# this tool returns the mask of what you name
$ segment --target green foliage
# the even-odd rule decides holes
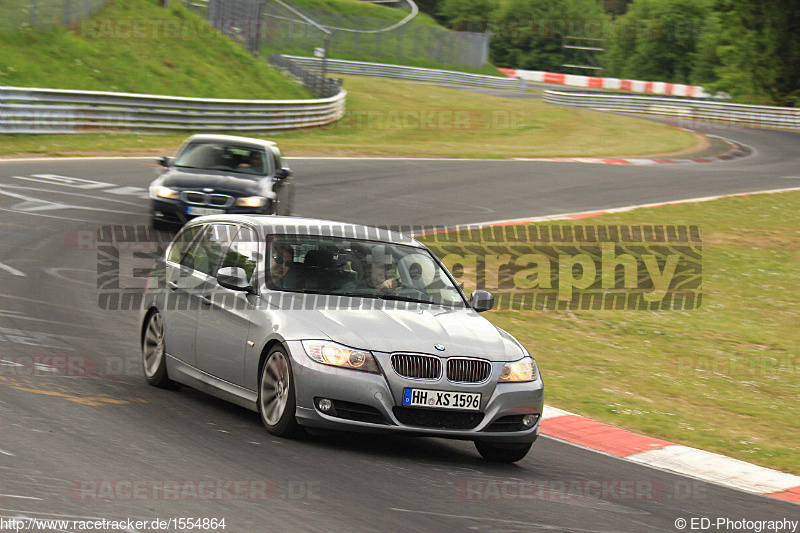
[[[491,43],[490,57],[495,65],[523,69],[560,71],[562,62],[562,39],[566,36],[597,36],[606,25],[608,18],[600,4],[595,0],[512,0],[500,9],[498,18],[491,23],[489,28],[495,35]]]
[[[688,83],[691,77],[698,38],[708,13],[707,6],[695,0],[635,0],[630,6],[626,14],[619,19],[620,31],[610,39],[604,60],[607,70],[604,74],[619,77],[678,83]]]
[[[631,38],[620,36],[612,40],[604,57],[605,75],[703,85],[712,91],[725,91],[741,102],[790,106],[800,104],[800,15],[795,0],[714,0],[709,3],[697,3],[690,0],[634,0],[626,14],[618,19],[619,25],[637,28],[656,21],[653,34]]]
[[[714,45],[719,64],[714,70],[711,87],[731,93],[737,100],[800,106],[800,14],[793,0],[718,0],[714,7],[721,22],[719,31],[708,36],[708,41]]]
[[[443,0],[415,0],[415,2],[420,10],[420,11],[433,17],[442,22],[440,13],[441,7]]]
[[[497,0],[443,0],[440,10],[440,16],[451,29],[462,31],[482,31],[482,27],[499,5]]]
[[[610,15],[619,16],[624,15],[627,10],[629,5],[633,0],[603,0],[603,4],[605,12]]]

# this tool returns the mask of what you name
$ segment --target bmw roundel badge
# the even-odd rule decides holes
[[[446,347],[442,344],[435,344],[434,347],[436,350],[441,351],[445,351]]]

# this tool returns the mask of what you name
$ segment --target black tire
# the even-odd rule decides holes
[[[263,364],[259,374],[258,401],[258,410],[261,420],[268,432],[277,436],[291,438],[302,436],[304,432],[297,422],[295,414],[296,408],[296,402],[294,380],[290,359],[282,346],[275,346],[269,352]]]
[[[510,463],[519,461],[525,457],[532,446],[532,443],[518,444],[496,444],[480,441],[475,441],[475,445],[478,451],[484,459],[495,462]]]
[[[142,361],[145,378],[150,385],[161,388],[170,389],[176,389],[180,387],[179,384],[169,379],[167,371],[164,342],[164,335],[163,322],[158,311],[153,311],[147,317],[142,334],[141,344],[142,348]]]

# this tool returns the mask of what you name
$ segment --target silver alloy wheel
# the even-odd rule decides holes
[[[288,364],[285,355],[279,351],[274,351],[266,363],[261,378],[260,391],[261,411],[264,421],[270,426],[276,425],[281,419],[284,413],[288,399],[290,378]]]
[[[164,355],[164,345],[163,324],[159,313],[155,312],[150,318],[145,333],[143,345],[143,360],[145,373],[147,377],[152,378],[156,375],[162,363]]]

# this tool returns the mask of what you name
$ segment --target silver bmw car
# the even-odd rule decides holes
[[[383,229],[314,219],[253,215],[218,215],[195,218],[182,229],[153,268],[144,298],[140,336],[144,374],[150,385],[168,388],[187,385],[258,412],[269,433],[289,437],[302,435],[304,427],[406,434],[472,440],[484,459],[514,463],[525,456],[538,435],[543,403],[543,383],[535,360],[516,339],[478,314],[493,307],[492,294],[476,289],[468,299],[439,259],[425,246],[409,236]]]

